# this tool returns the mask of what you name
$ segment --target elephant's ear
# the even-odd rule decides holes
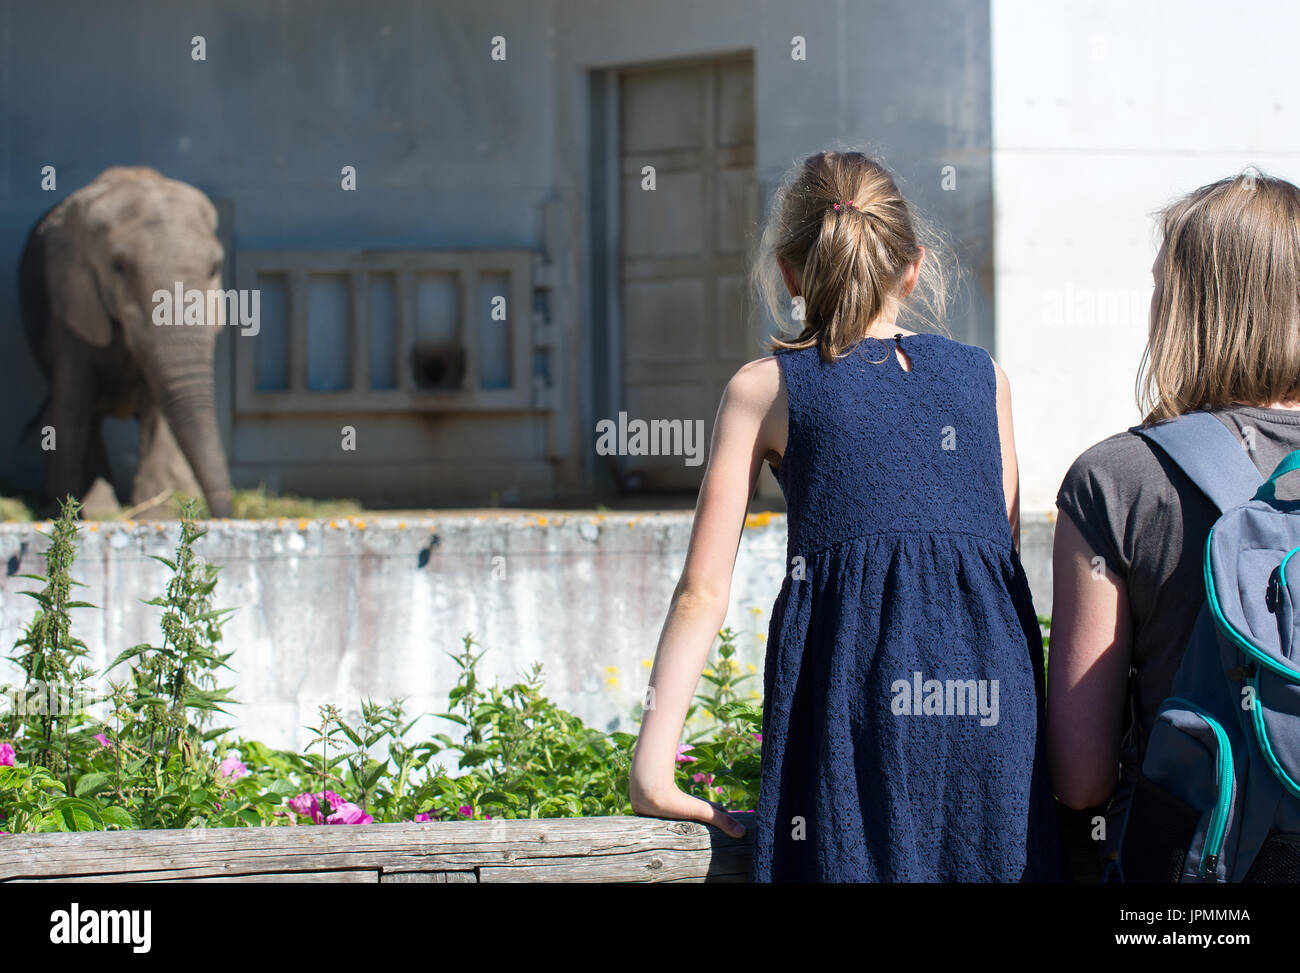
[[[51,319],[69,330],[94,347],[106,347],[112,338],[111,322],[92,271],[79,254],[67,245],[55,244],[48,249],[46,267]]]

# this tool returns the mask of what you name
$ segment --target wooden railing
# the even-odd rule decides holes
[[[748,882],[752,854],[753,812],[734,814],[748,829],[742,839],[732,839],[716,829],[696,823],[627,816],[582,818],[152,831],[126,831],[0,836],[0,882],[33,881],[117,882],[184,881],[213,882],[438,882]]]

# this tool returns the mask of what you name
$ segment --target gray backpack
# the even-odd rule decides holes
[[[1300,502],[1277,500],[1274,486],[1281,476],[1300,469],[1300,449],[1288,455],[1264,482],[1237,437],[1209,412],[1194,412],[1135,431],[1157,444],[1215,504],[1220,512],[1204,547],[1203,574],[1206,597],[1173,683],[1150,735],[1136,788],[1122,823],[1117,879],[1129,882],[1294,882],[1300,880],[1300,639],[1300,523]]]

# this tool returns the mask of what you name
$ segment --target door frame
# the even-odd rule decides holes
[[[620,107],[621,77],[629,73],[746,60],[754,70],[757,54],[751,47],[694,55],[637,61],[599,68],[588,72],[589,173],[588,188],[589,225],[588,236],[591,272],[587,290],[592,317],[589,379],[592,389],[587,456],[591,465],[593,493],[598,496],[622,493],[615,465],[608,464],[595,450],[594,424],[602,418],[616,419],[618,410],[624,407],[623,386],[623,333],[621,273],[621,204],[622,180],[620,147],[621,125]],[[757,135],[755,139],[755,179],[759,180],[757,204],[762,207],[761,180],[757,179]],[[757,129],[758,114],[755,90],[754,118]]]

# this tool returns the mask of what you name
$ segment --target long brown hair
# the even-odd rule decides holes
[[[793,338],[773,337],[769,347],[794,349],[817,346],[824,361],[842,355],[865,335],[875,321],[897,301],[908,267],[925,253],[916,288],[900,311],[921,319],[934,330],[942,330],[949,275],[942,241],[909,204],[884,166],[861,152],[826,151],[810,156],[791,169],[776,192],[753,266],[754,287],[775,321],[785,324],[792,306],[776,258],[781,258],[799,279],[799,297],[792,304],[803,313],[794,315],[799,331]]]
[[[1203,186],[1166,207],[1159,216],[1163,242],[1152,303],[1149,340],[1141,364],[1136,390],[1144,425],[1200,409],[1214,409],[1233,403],[1256,405],[1300,399],[1300,189],[1286,181],[1248,169],[1240,175]]]

